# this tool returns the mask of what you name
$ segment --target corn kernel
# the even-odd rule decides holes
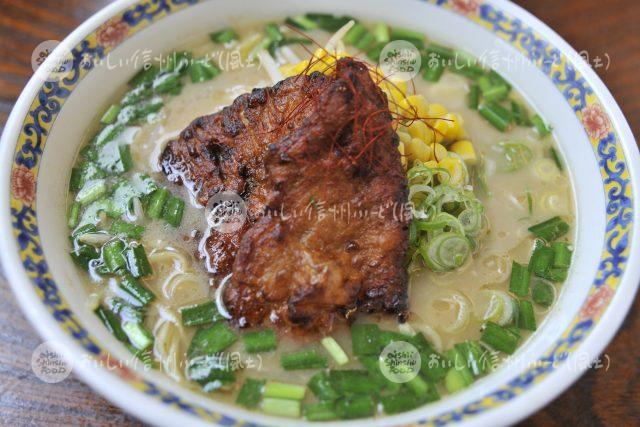
[[[438,162],[434,160],[430,160],[430,161],[424,163],[425,165],[426,166],[430,168],[434,168],[438,167]]]
[[[410,95],[401,101],[400,106],[405,112],[406,115],[411,118],[414,117],[419,117],[424,118],[428,116],[429,106],[424,96],[420,95]]]
[[[430,160],[433,155],[433,148],[425,143],[421,140],[417,138],[413,138],[405,147],[406,153],[412,160],[419,160],[423,162]]]
[[[407,165],[407,157],[405,153],[405,146],[403,142],[400,142],[398,146],[398,149],[400,153],[401,158],[401,162],[404,168],[406,169]]]
[[[452,144],[449,148],[451,151],[457,154],[464,160],[467,165],[475,165],[477,161],[477,157],[472,142],[468,140],[460,140]]]
[[[436,120],[431,124],[435,131],[435,138],[438,143],[445,141],[448,141],[448,137],[450,126],[448,121],[444,120]]]
[[[296,75],[295,68],[296,70],[296,65],[292,64],[285,64],[281,66],[280,65],[279,69],[283,76],[286,77],[290,77]]]
[[[427,116],[435,119],[436,118],[441,118],[445,116],[448,112],[448,111],[443,105],[435,103],[431,104],[429,104],[428,109]]]
[[[410,134],[405,131],[401,130],[400,129],[397,133],[398,136],[401,142],[405,143],[405,144],[411,141],[412,138]]]
[[[448,154],[447,149],[441,144],[437,143],[432,145],[431,144],[433,156],[431,159],[434,160],[438,161],[438,162],[446,158],[447,158]]]
[[[449,184],[456,186],[463,184],[464,175],[464,171],[463,166],[460,159],[454,156],[449,156],[438,162],[438,166],[448,171],[449,173]],[[442,181],[446,180],[446,176],[443,174],[439,174],[439,179]]]
[[[431,139],[428,135],[434,133],[424,122],[417,120],[407,126],[408,131],[410,135],[414,138],[419,138],[423,140],[427,140],[427,138]]]

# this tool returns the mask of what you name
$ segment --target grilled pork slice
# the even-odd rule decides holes
[[[263,159],[264,176],[259,183],[265,212],[243,233],[233,265],[233,275],[225,291],[224,300],[229,311],[240,327],[272,323],[281,328],[326,333],[338,319],[353,319],[358,312],[384,312],[397,314],[402,320],[407,312],[407,274],[403,264],[408,245],[407,183],[397,147],[397,137],[392,128],[386,97],[372,80],[366,65],[351,59],[343,59],[338,62],[336,71],[311,100],[310,111],[295,128],[279,139],[270,141]]]
[[[212,228],[205,238],[202,254],[208,271],[221,278],[229,273],[242,235],[246,229],[262,215],[267,189],[262,184],[265,178],[264,158],[266,147],[299,127],[305,118],[317,112],[311,102],[328,82],[324,74],[316,73],[309,76],[303,75],[280,82],[272,87],[256,89],[239,97],[229,106],[216,113],[195,119],[177,138],[168,143],[161,156],[161,166],[168,179],[172,182],[186,186],[194,200],[205,206],[211,197],[220,191],[231,191],[241,196],[247,206],[247,220],[245,226],[232,233],[220,233]]]

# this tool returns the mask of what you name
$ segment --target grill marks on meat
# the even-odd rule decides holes
[[[408,243],[408,219],[402,214],[407,200],[406,180],[397,148],[397,137],[392,128],[386,98],[371,79],[365,65],[354,61],[341,60],[332,84],[318,96],[319,112],[305,120],[300,128],[269,146],[265,159],[266,179],[263,184],[269,191],[266,197],[266,215],[258,220],[243,236],[233,267],[233,276],[227,288],[225,298],[228,310],[241,325],[256,325],[272,321],[281,326],[308,331],[328,331],[337,318],[349,317],[354,312],[390,312],[404,316],[407,309],[407,274],[403,265]]]
[[[247,225],[234,233],[219,233],[215,230],[210,230],[205,239],[203,253],[208,271],[220,277],[229,273],[242,235],[250,225],[262,215],[267,189],[261,184],[265,178],[264,157],[267,146],[298,127],[306,117],[313,113],[313,109],[305,107],[309,100],[315,98],[327,81],[324,75],[315,73],[285,80],[272,87],[256,89],[239,97],[229,106],[217,113],[195,119],[177,138],[168,143],[161,157],[162,170],[170,181],[186,186],[194,200],[204,207],[213,195],[222,191],[232,191],[242,196],[247,208]]]
[[[405,318],[407,310],[407,274],[403,265],[408,245],[408,215],[403,210],[407,201],[406,179],[397,148],[397,137],[392,128],[386,97],[372,80],[366,65],[351,59],[341,59],[333,76],[315,75],[289,78],[271,88],[257,89],[236,99],[232,105],[215,114],[195,120],[176,140],[169,143],[163,154],[162,166],[169,179],[186,185],[195,199],[204,205],[217,192],[229,189],[241,195],[247,204],[249,221],[237,233],[221,234],[212,229],[203,246],[209,270],[219,276],[234,272],[224,295],[227,308],[240,326],[249,326],[272,322],[282,328],[312,332],[328,332],[337,319],[352,318],[356,312],[388,312]]]

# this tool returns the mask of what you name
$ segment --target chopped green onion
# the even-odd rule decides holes
[[[189,68],[189,73],[192,83],[197,83],[210,80],[220,74],[221,70],[205,58],[203,58],[193,62]]]
[[[185,203],[181,198],[177,197],[171,196],[166,201],[163,208],[162,216],[168,223],[174,227],[178,227],[180,225],[183,215]]]
[[[373,34],[376,42],[381,43],[387,43],[390,41],[390,37],[389,28],[387,24],[383,22],[379,22],[375,24],[373,30]]]
[[[257,407],[262,397],[263,387],[264,389],[265,381],[263,380],[258,380],[247,378],[244,383],[237,396],[236,401],[237,404],[248,408],[253,408]]]
[[[244,334],[243,339],[245,346],[245,350],[249,353],[268,352],[276,349],[277,343],[275,332],[271,329],[262,329],[264,330]]]
[[[404,40],[413,43],[419,50],[424,45],[424,41],[425,37],[423,33],[409,29],[405,28],[397,27],[392,27],[390,33],[390,40]]]
[[[334,338],[330,337],[324,337],[321,341],[321,343],[326,350],[331,355],[338,365],[342,365],[346,364],[349,360],[348,356]]]
[[[469,108],[476,110],[478,109],[479,103],[480,90],[478,85],[476,84],[471,84],[469,91],[468,98],[468,102],[467,104]]]
[[[230,383],[235,381],[235,374],[230,365],[229,359],[224,355],[214,353],[210,354],[200,354],[194,357],[188,354],[187,369],[187,378],[198,382],[206,392],[217,390],[225,384]]]
[[[125,273],[122,278],[119,285],[122,290],[126,292],[129,296],[133,297],[133,302],[135,302],[137,306],[145,307],[152,301],[155,299],[155,295],[151,291],[141,284],[139,282],[135,277],[128,273]]]
[[[427,56],[434,56],[439,59],[442,64],[442,60],[454,60],[455,54],[453,50],[447,47],[435,43],[431,43],[426,46],[426,50]]]
[[[385,45],[385,43],[377,43],[373,45],[372,45],[366,53],[368,58],[373,61],[379,61],[380,56],[383,49]]]
[[[116,104],[112,104],[105,112],[100,120],[101,123],[105,124],[109,124],[113,123],[116,119],[121,109],[122,108],[118,105]]]
[[[369,355],[375,355],[377,356],[380,350],[380,346],[378,342],[378,337],[380,334],[380,330],[378,326],[374,324],[353,324],[351,328],[352,347],[354,355],[358,356]]]
[[[516,349],[520,337],[513,332],[495,323],[489,321],[486,324],[480,340],[486,344],[487,344],[496,350],[509,354],[513,354]]]
[[[485,71],[483,67],[477,64],[478,60],[465,52],[457,50],[459,51],[454,51],[454,60],[450,67],[450,70],[455,73],[465,76],[472,80],[476,80],[485,74]],[[458,61],[460,58],[460,62]]]
[[[159,188],[152,193],[148,205],[147,214],[150,218],[154,219],[158,219],[162,216],[165,203],[169,197],[169,191],[164,188]]]
[[[143,322],[144,312],[144,307],[137,307],[127,302],[123,299],[118,297],[109,297],[106,301],[107,306],[112,312],[120,317],[124,321],[139,323]]]
[[[395,391],[400,390],[401,384],[390,380],[382,374],[380,367],[379,358],[376,356],[362,356],[358,358],[358,359],[363,366],[367,371],[370,377],[370,384],[374,384],[379,385],[378,388],[383,388],[387,391]]]
[[[569,225],[559,217],[555,216],[541,223],[535,225],[528,228],[529,231],[536,236],[541,238],[548,242],[555,240],[567,233],[569,229]]]
[[[294,418],[300,417],[301,413],[301,405],[300,401],[296,400],[292,400],[275,398],[264,398],[262,402],[262,410],[266,413],[272,415]]]
[[[526,107],[515,101],[511,99],[510,105],[511,103],[511,112],[514,120],[517,125],[522,126],[531,126],[531,121],[528,114]]]
[[[459,354],[463,356],[466,362],[466,365],[474,376],[477,377],[488,371],[489,368],[488,351],[484,348],[476,341],[468,340],[454,345]]]
[[[82,169],[79,167],[73,167],[71,173],[69,184],[69,191],[72,192],[79,190],[82,187],[83,183],[83,176]]]
[[[163,107],[164,103],[160,96],[154,96],[153,98],[125,106],[118,114],[118,121],[119,123],[128,125],[140,123],[142,121],[148,120],[149,116],[159,111]]]
[[[534,331],[536,330],[536,324],[534,312],[532,302],[525,300],[519,300],[519,313],[517,323],[518,327],[525,330]]]
[[[334,388],[329,378],[328,374],[324,371],[319,371],[311,377],[307,384],[309,388],[314,394],[316,397],[322,401],[332,401],[337,399],[341,396]]]
[[[434,64],[427,63],[422,75],[424,80],[432,82],[436,82],[440,80],[445,68],[443,64],[439,61]]]
[[[530,274],[528,268],[514,261],[513,260],[510,279],[509,290],[513,293],[518,296],[525,296],[529,294]]]
[[[122,167],[122,172],[127,172],[133,168],[133,161],[130,149],[130,145],[126,144],[123,144],[118,147],[119,150],[120,160]]]
[[[102,306],[98,306],[95,311],[96,314],[110,333],[116,338],[120,341],[125,343],[128,342],[127,336],[122,328],[120,323],[114,313]]]
[[[224,29],[208,34],[211,40],[216,43],[223,44],[228,43],[232,41],[237,40],[238,36],[236,32],[231,28],[224,28]]]
[[[370,417],[375,414],[376,406],[372,397],[368,395],[358,395],[349,397],[338,400],[336,404],[336,413],[343,419],[352,419]]]
[[[147,257],[146,252],[143,246],[139,244],[137,245],[133,244],[126,252],[127,264],[128,269],[133,276],[133,277],[138,278],[148,276],[152,274],[152,268],[149,262]]]
[[[304,405],[303,410],[304,417],[309,421],[328,421],[338,419],[338,415],[335,411],[333,402],[319,401],[321,402],[317,402]]]
[[[153,343],[153,336],[141,323],[123,322],[122,328],[126,334],[129,340],[134,347],[139,350],[145,350],[149,348]]]
[[[421,357],[421,373],[430,381],[434,383],[442,379],[445,375],[447,370],[446,363],[442,355],[437,352],[427,340],[421,332],[411,337],[410,342],[419,350]]]
[[[127,267],[126,266],[127,261],[125,255],[125,245],[123,241],[118,239],[107,242],[102,248],[102,256],[104,260],[106,266],[110,272],[114,273],[121,268]]]
[[[531,192],[528,190],[526,190],[526,194],[528,213],[530,215],[532,215],[533,211],[533,198]]]
[[[417,396],[423,396],[429,392],[430,386],[419,374],[412,379],[406,382],[405,385]]]
[[[79,245],[74,245],[75,247],[73,251],[70,254],[75,263],[79,266],[85,270],[89,270],[89,263],[94,260],[99,258],[100,256],[99,252],[94,247],[90,245],[81,244]]]
[[[82,205],[86,205],[98,199],[104,195],[107,191],[107,184],[105,179],[95,179],[87,181],[79,191],[76,196],[75,201]]]
[[[460,369],[452,368],[447,371],[444,381],[445,389],[450,393],[454,393],[460,390],[465,388],[471,384],[467,376],[466,377]]]
[[[568,275],[568,268],[558,268],[552,267],[554,268],[550,268],[541,275],[541,277],[545,278],[554,282],[564,282]]]
[[[529,265],[529,269],[537,276],[544,277],[545,273],[549,270],[553,262],[554,252],[551,248],[546,246],[542,246],[533,251],[530,261]],[[521,296],[526,296],[524,295],[518,295]]]
[[[490,103],[484,104],[484,103],[479,105],[478,110],[481,116],[487,120],[491,124],[496,128],[502,132],[508,129],[511,119],[509,112],[499,105],[494,103]]]
[[[160,71],[159,67],[155,65],[149,65],[148,68],[146,63],[145,66],[127,83],[131,86],[136,87],[144,83],[151,83]]]
[[[107,143],[113,140],[124,131],[126,125],[119,123],[114,123],[104,127],[99,133],[96,137],[95,142],[96,147],[102,147]]]
[[[471,384],[474,379],[474,375],[469,366],[466,358],[456,346],[444,352],[444,356],[449,362],[451,369],[456,370],[464,379],[466,385]],[[445,377],[445,383],[446,381],[446,375]]]
[[[171,72],[165,72],[161,73],[153,80],[152,87],[154,93],[158,94],[162,94],[167,93],[176,94],[179,89],[181,89],[182,85],[181,79],[182,75],[178,72],[173,71]]]
[[[528,164],[533,159],[533,151],[528,146],[523,143],[507,141],[499,142],[499,147],[503,155],[505,162],[504,167],[506,171],[513,172],[520,170]]]
[[[550,150],[551,156],[555,164],[559,171],[563,171],[563,165],[559,155],[557,151],[554,147],[551,147]]]
[[[554,242],[551,246],[554,252],[553,265],[554,267],[565,268],[569,268],[571,263],[572,252],[569,248],[569,244],[564,242]]]
[[[356,22],[345,35],[343,38],[344,42],[350,45],[354,45],[364,36],[367,31],[366,27],[361,24]]]
[[[408,411],[417,407],[423,403],[414,395],[407,393],[395,393],[381,396],[380,401],[384,411],[387,415],[391,415]]]
[[[547,308],[551,306],[554,300],[555,296],[555,291],[553,285],[549,283],[542,279],[536,279],[533,286],[532,291],[532,300],[537,304],[543,307]]]
[[[439,233],[431,239],[422,241],[419,250],[421,255],[428,266],[435,271],[449,271],[458,268],[464,264],[471,253],[472,248],[470,242],[465,236],[453,231]]]
[[[505,99],[509,92],[510,88],[503,84],[497,85],[490,79],[488,75],[483,75],[485,76],[481,76],[477,79],[477,83],[480,89],[485,100],[489,102],[494,101],[499,101]]]
[[[192,56],[191,52],[182,51],[180,52],[172,52],[169,56],[167,61],[167,65],[166,69],[169,71],[174,71],[180,73],[185,72],[191,64]]]
[[[145,227],[143,226],[130,223],[116,217],[111,224],[110,230],[110,234],[117,236],[124,236],[135,239],[140,239],[145,231]]]
[[[363,51],[367,51],[372,45],[375,41],[375,38],[373,34],[369,32],[366,32],[355,45],[357,48]]]
[[[138,103],[149,98],[154,94],[149,83],[144,83],[126,92],[121,101],[121,105],[125,106]]]
[[[328,375],[332,386],[337,392],[343,395],[350,394],[367,394],[376,393],[375,387],[372,387],[372,378],[366,370],[330,370]]]
[[[182,307],[179,310],[182,320],[182,324],[185,326],[199,326],[209,324],[221,320],[221,317],[214,301],[207,301],[209,302]]]
[[[71,229],[73,229],[78,226],[80,209],[81,206],[79,202],[74,202],[70,205],[69,209],[67,221],[67,226]]]
[[[351,20],[354,18],[347,16],[336,17],[334,15],[322,13],[307,13],[306,16],[309,19],[313,21],[322,29],[328,32],[333,33],[337,31]]]
[[[321,368],[326,368],[328,363],[326,356],[320,355],[314,350],[305,350],[281,355],[281,366],[286,370],[310,369]]]
[[[531,122],[532,122],[540,137],[544,137],[550,134],[551,133],[551,129],[538,114],[537,114],[532,117]]]
[[[265,386],[263,393],[264,397],[279,398],[286,399],[301,400],[304,398],[306,391],[306,387],[304,386],[273,381],[268,381]]]
[[[208,327],[200,328],[194,336],[187,352],[189,358],[202,355],[213,355],[224,350],[236,342],[238,338],[236,334],[229,328],[225,322],[217,322]]]
[[[285,19],[285,23],[306,31],[308,31],[317,28],[318,26],[315,22],[303,15],[296,15],[298,16],[288,17]]]

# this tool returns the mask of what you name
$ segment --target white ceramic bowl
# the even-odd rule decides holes
[[[87,63],[99,56],[109,55],[111,65],[149,49],[156,53],[168,51],[186,37],[221,27],[231,18],[254,19],[276,18],[308,11],[343,13],[424,31],[429,37],[463,48],[472,54],[514,59],[510,67],[503,63],[490,63],[506,76],[544,117],[553,118],[556,136],[572,179],[577,207],[576,253],[569,278],[555,307],[536,333],[518,351],[512,361],[464,391],[408,413],[371,420],[341,423],[355,425],[393,425],[409,423],[491,425],[514,423],[550,401],[576,380],[614,335],[633,301],[640,274],[640,194],[640,161],[632,133],[610,93],[579,55],[549,28],[523,10],[504,0],[360,1],[328,0],[320,2],[292,0],[269,2],[261,0],[201,2],[182,0],[150,1],[123,0],[115,2],[86,21],[61,44]],[[82,68],[77,60],[68,78],[60,83],[44,83],[38,72],[25,88],[8,120],[2,139],[2,170],[0,188],[0,225],[3,237],[0,249],[4,270],[27,317],[45,339],[63,344],[74,355],[74,371],[106,398],[145,421],[162,425],[218,423],[228,425],[245,422],[260,424],[301,425],[301,421],[282,420],[228,406],[192,393],[158,373],[116,366],[115,359],[128,359],[128,352],[111,337],[84,303],[85,293],[70,258],[65,225],[65,194],[74,155],[88,125],[106,106],[107,102],[142,63],[130,60],[126,66]]]

